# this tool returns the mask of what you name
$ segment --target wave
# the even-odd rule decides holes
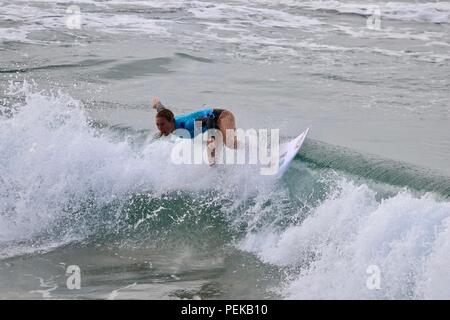
[[[57,243],[65,244],[67,239],[102,239],[110,235],[126,237],[135,227],[144,230],[140,234],[146,238],[144,219],[148,225],[160,225],[163,230],[168,210],[161,209],[155,221],[148,217],[159,207],[169,208],[173,220],[181,222],[180,212],[189,212],[189,202],[194,212],[203,206],[214,211],[214,203],[218,204],[231,198],[236,206],[243,188],[237,188],[251,175],[251,171],[238,168],[227,170],[225,179],[222,170],[212,170],[207,164],[188,167],[175,165],[170,161],[171,143],[163,140],[154,142],[145,139],[129,137],[126,130],[110,130],[91,121],[82,104],[63,93],[52,93],[36,92],[26,83],[23,87],[14,85],[8,93],[12,101],[0,109],[0,133],[3,138],[0,143],[0,242],[9,243],[0,256],[10,256],[23,251],[16,246],[29,246],[29,241],[34,238],[38,242],[47,241],[52,248]],[[255,174],[252,182],[262,178]],[[200,215],[208,220],[211,214]],[[209,195],[202,202],[203,195]],[[139,202],[143,206],[136,207]]]
[[[375,181],[393,186],[406,187],[416,191],[433,192],[438,194],[444,199],[450,199],[450,176],[436,170],[416,166],[406,162],[387,159],[374,155],[358,153],[359,152],[347,148],[334,146],[318,141],[308,140],[297,160],[308,163],[315,168],[329,168],[351,174],[353,179],[362,179]]]
[[[284,178],[278,181],[259,175],[250,167],[211,168],[207,166],[177,166],[171,163],[169,142],[135,138],[132,130],[111,128],[92,121],[80,102],[63,93],[38,92],[27,84],[23,86],[13,85],[7,94],[12,100],[4,99],[0,121],[0,234],[0,260],[26,254],[37,254],[73,244],[129,246],[143,248],[149,246],[176,247],[182,244],[212,253],[229,245],[252,254],[287,277],[278,289],[284,298],[448,298],[450,283],[446,267],[450,261],[449,252],[450,203],[446,200],[448,180],[405,165],[361,155],[314,141],[309,141]],[[376,266],[381,272],[380,290],[370,290],[367,286],[369,266]]]
[[[0,69],[0,73],[27,73],[32,72],[38,70],[52,70],[56,69],[77,68],[82,68],[91,67],[104,64],[106,64],[116,61],[112,59],[107,60],[93,59],[86,59],[88,60],[83,60],[78,63],[74,64],[63,64],[47,65],[31,67],[27,67],[10,69]]]
[[[448,45],[445,29],[437,28],[426,30],[412,28],[406,24],[384,27],[374,32],[358,19],[349,23],[342,23],[341,18],[334,19],[335,13],[366,17],[372,15],[374,6],[380,9],[382,19],[443,23],[449,23],[450,6],[443,2],[418,4],[394,2],[369,4],[354,2],[324,1],[235,1],[228,3],[217,3],[206,1],[115,1],[101,2],[88,0],[79,2],[82,15],[82,28],[75,31],[67,27],[67,5],[61,3],[54,6],[38,5],[42,2],[21,1],[21,3],[6,1],[0,12],[6,22],[0,29],[0,36],[7,47],[22,43],[87,46],[95,41],[116,41],[118,37],[122,39],[144,39],[150,37],[164,44],[178,43],[187,44],[191,50],[201,51],[216,47],[227,56],[264,63],[279,61],[308,61],[315,52],[347,53],[342,57],[348,59],[347,54],[368,53],[421,62],[441,63],[450,59],[439,47]],[[382,47],[338,45],[327,40],[330,34],[335,35],[338,40],[342,35],[366,40],[381,39]],[[427,50],[402,50],[394,49],[386,39],[395,39],[420,42],[419,46],[428,46]],[[21,69],[12,67],[5,72],[25,72]],[[114,78],[117,73],[113,70],[105,76]],[[332,17],[323,17],[323,11],[331,13]],[[347,45],[355,41],[344,41]],[[339,58],[334,55],[330,59]]]
[[[325,11],[334,12],[342,14],[352,14],[366,17],[374,14],[374,9],[379,9],[381,19],[385,19],[420,22],[442,23],[446,24],[450,22],[450,4],[447,2],[428,2],[424,3],[400,2],[375,2],[363,3],[359,2],[329,1],[303,1],[301,2],[289,0],[275,1],[280,4],[312,10],[319,11]]]
[[[290,275],[280,290],[280,294],[288,299],[449,299],[450,277],[446,267],[450,262],[450,203],[440,201],[430,194],[417,197],[406,191],[381,200],[377,200],[377,193],[366,185],[357,185],[350,181],[344,179],[330,196],[314,209],[300,224],[291,225],[283,229],[270,227],[254,232],[249,232],[239,244],[240,249],[254,253],[263,261],[283,268]],[[378,277],[378,285],[372,282],[374,275]]]

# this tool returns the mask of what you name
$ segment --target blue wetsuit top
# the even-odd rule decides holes
[[[202,133],[206,131],[212,127],[211,125],[212,121],[214,124],[218,117],[218,114],[216,110],[211,108],[205,108],[207,109],[202,109],[191,113],[175,116],[175,129],[183,129],[188,130],[192,138],[197,134],[201,132]],[[195,121],[201,121],[201,131],[197,129],[198,133],[194,131],[195,127]]]

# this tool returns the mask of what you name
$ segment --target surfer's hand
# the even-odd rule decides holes
[[[157,97],[153,97],[152,100],[152,107],[153,109],[157,109],[157,108],[161,103],[159,98]]]

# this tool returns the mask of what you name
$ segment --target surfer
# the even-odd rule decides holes
[[[157,127],[159,131],[154,138],[171,135],[177,129],[184,129],[189,132],[190,138],[194,138],[195,134],[212,129],[220,130],[222,141],[228,148],[237,149],[236,130],[235,119],[233,113],[228,110],[212,108],[206,108],[186,114],[179,115],[175,116],[172,112],[162,104],[159,98],[155,97],[152,100],[152,108],[156,109],[157,113],[155,118]],[[208,157],[211,166],[215,163],[215,151],[216,145],[214,136],[210,136],[207,141],[208,149]],[[196,125],[201,126],[201,130],[195,130]]]

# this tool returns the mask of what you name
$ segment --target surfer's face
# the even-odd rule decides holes
[[[168,135],[174,131],[174,123],[169,121],[166,119],[162,117],[157,117],[156,120],[156,125],[159,131],[164,135]]]

